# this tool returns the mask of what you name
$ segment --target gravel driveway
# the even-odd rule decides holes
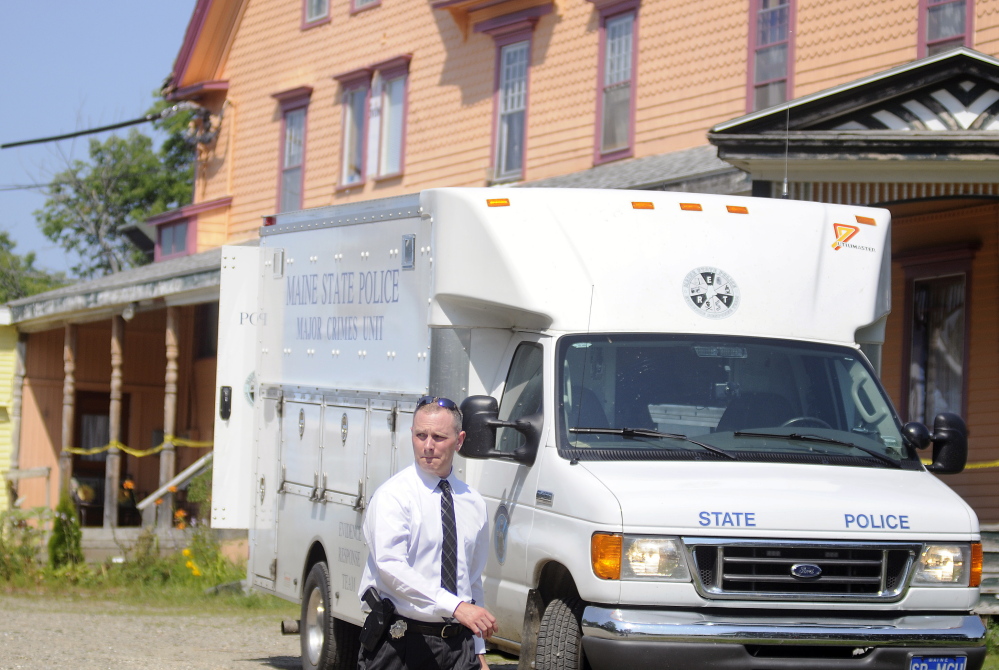
[[[92,600],[0,595],[0,670],[55,668],[78,670],[241,670],[271,669],[296,670],[302,667],[298,636],[280,635],[280,614],[274,612],[217,614],[175,613],[163,608],[149,608]],[[489,656],[493,669],[515,668],[514,662],[503,663],[498,657]]]

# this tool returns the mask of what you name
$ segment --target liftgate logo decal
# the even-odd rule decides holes
[[[712,319],[721,319],[732,315],[737,310],[740,303],[740,293],[738,287],[733,278],[726,273],[716,268],[708,267],[699,267],[689,272],[683,282],[682,289],[688,305],[696,312],[702,316]]]
[[[843,248],[853,249],[872,252],[876,250],[872,247],[848,243],[859,233],[860,227],[848,224],[834,223],[833,227],[836,237],[835,241],[831,245],[834,250],[838,251]],[[860,216],[855,216],[857,223],[866,225],[875,226],[876,222],[873,218]]]

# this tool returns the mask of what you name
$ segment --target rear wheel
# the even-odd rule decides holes
[[[580,622],[584,605],[577,597],[556,597],[547,606],[542,617],[538,634],[536,661],[536,670],[583,670],[586,666],[582,648],[582,632]]]
[[[306,580],[302,601],[300,632],[303,670],[348,670],[356,668],[359,648],[359,631],[357,627],[333,617],[329,608],[330,600],[329,571],[325,563],[321,562],[313,566]]]

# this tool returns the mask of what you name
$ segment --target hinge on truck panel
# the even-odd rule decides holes
[[[363,481],[359,480],[358,492],[356,501],[353,507],[354,510],[359,511],[365,509],[365,504],[363,492]]]

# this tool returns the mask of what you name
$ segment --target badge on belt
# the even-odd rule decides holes
[[[396,619],[389,629],[390,636],[394,639],[399,639],[405,635],[407,628],[407,622],[401,619]]]

